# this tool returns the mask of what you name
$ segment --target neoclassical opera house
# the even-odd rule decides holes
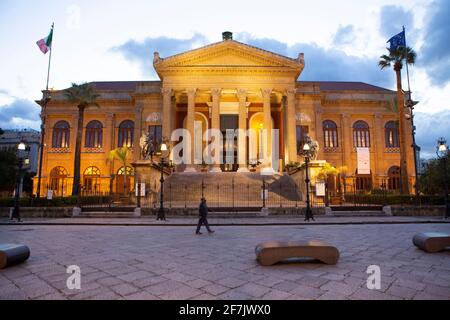
[[[85,110],[81,156],[81,183],[84,190],[124,192],[124,179],[117,178],[127,172],[127,188],[134,188],[134,164],[142,159],[140,139],[143,134],[150,132],[155,144],[159,144],[178,128],[190,130],[194,147],[202,143],[202,133],[209,128],[219,129],[224,132],[228,129],[278,129],[278,136],[261,139],[260,135],[238,138],[226,149],[233,148],[234,162],[210,167],[210,171],[247,171],[251,162],[262,161],[265,156],[261,150],[268,150],[278,155],[277,169],[281,174],[289,163],[303,162],[302,148],[307,136],[319,143],[318,159],[337,167],[347,166],[347,178],[353,179],[349,186],[359,190],[367,190],[385,185],[392,190],[399,189],[399,168],[400,158],[398,116],[394,106],[396,92],[361,82],[327,82],[301,81],[301,73],[308,64],[302,52],[295,58],[287,57],[233,40],[231,33],[224,33],[223,41],[168,57],[154,53],[153,65],[161,81],[91,82],[99,96],[98,100],[99,108],[92,107]],[[45,118],[46,130],[42,168],[42,195],[50,188],[57,195],[71,195],[75,142],[77,126],[77,106],[69,103],[61,90],[51,92],[52,98],[41,115]],[[128,167],[116,161],[106,161],[109,151],[122,146],[130,147]],[[357,148],[368,148],[370,170],[361,174],[358,170]],[[200,171],[198,165],[177,165],[175,172]],[[407,155],[408,173],[413,174],[413,153],[410,149]],[[203,162],[192,153],[192,162]],[[263,148],[265,143],[278,149]],[[414,176],[409,175],[410,185],[414,183]],[[411,145],[410,136],[406,135],[407,145]],[[279,140],[273,144],[272,138]]]

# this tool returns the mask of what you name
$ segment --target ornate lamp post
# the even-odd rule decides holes
[[[310,203],[310,189],[309,168],[309,164],[311,156],[311,147],[308,142],[304,144],[303,149],[303,154],[305,158],[305,162],[306,168],[305,173],[306,193],[306,205],[305,221],[309,221],[311,218],[314,222],[314,219]]]
[[[165,163],[165,159],[168,155],[168,149],[166,144],[162,142],[160,149],[161,153],[159,166],[160,166],[161,173],[160,180],[160,206],[157,217],[157,220],[164,220],[165,222],[164,201],[164,193],[163,195],[164,189],[164,177],[163,173]]]
[[[26,157],[25,152],[29,150],[29,147],[22,141],[18,144],[17,148],[18,160],[18,175],[16,185],[14,202],[14,206],[12,214],[11,219],[17,218],[19,223],[21,221],[20,214],[20,199],[21,187],[20,189],[22,178],[22,170],[24,161],[26,165],[28,160]]]
[[[448,198],[449,192],[449,187],[447,169],[447,160],[449,151],[449,147],[446,144],[446,140],[442,137],[440,138],[439,138],[437,142],[438,142],[436,154],[442,163],[443,168],[444,180],[445,203],[446,209],[444,219],[445,219],[449,218],[450,214],[450,209],[449,196]]]

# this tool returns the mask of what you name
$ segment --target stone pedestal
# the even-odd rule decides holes
[[[327,162],[324,160],[311,160],[308,167],[309,167],[310,190],[310,194],[311,198],[315,196],[315,186],[318,175]],[[299,191],[301,192],[303,200],[306,200],[306,184],[305,179],[306,173],[305,175],[306,166],[303,166],[298,174],[298,179],[296,176],[294,179],[299,185]]]
[[[159,191],[160,184],[159,179],[160,181],[161,171],[158,169],[153,167],[150,160],[138,160],[132,164],[135,172],[135,183],[142,182],[140,183],[145,183],[145,187],[146,193],[154,189],[156,184],[157,190],[153,191]],[[164,178],[168,177],[164,172]]]

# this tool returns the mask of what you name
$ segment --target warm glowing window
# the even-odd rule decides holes
[[[130,120],[127,120],[122,122],[119,126],[118,143],[118,147],[122,147],[126,146],[131,148],[133,146],[134,132],[134,122]]]
[[[86,127],[85,138],[85,147],[90,148],[101,148],[102,146],[103,127],[101,122],[95,120],[89,122]]]
[[[385,144],[387,148],[398,148],[400,147],[399,136],[399,132],[397,123],[394,121],[390,121],[386,123],[385,128]]]
[[[53,168],[50,173],[50,183],[48,187],[51,190],[53,190],[55,196],[63,196],[67,191],[67,178],[68,174],[66,169],[63,167],[60,166]]]
[[[330,120],[327,120],[323,122],[324,147],[327,148],[334,148],[338,147],[338,140],[337,127],[336,123]]]
[[[58,121],[53,128],[52,145],[53,148],[68,148],[69,146],[70,134],[70,127],[68,122],[64,121]]]
[[[354,146],[356,147],[365,148],[369,148],[370,146],[370,136],[369,127],[367,123],[363,121],[358,121],[354,123],[353,128],[353,134]]]

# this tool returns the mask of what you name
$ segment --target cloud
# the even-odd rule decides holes
[[[446,110],[441,112],[432,114],[427,113],[417,112],[415,114],[416,137],[416,144],[421,147],[421,157],[426,158],[432,158],[436,156],[436,142],[439,137],[445,137],[450,141],[450,110]]]
[[[382,7],[380,11],[380,23],[379,30],[382,36],[388,39],[402,31],[403,26],[411,30],[414,26],[414,17],[412,12],[404,9],[402,7],[393,5],[388,5]]]
[[[378,57],[359,57],[346,54],[343,50],[335,49],[327,49],[313,43],[298,43],[291,45],[284,43],[274,39],[253,37],[247,34],[242,35],[238,34],[236,38],[238,40],[243,39],[245,43],[252,45],[290,57],[297,57],[299,52],[304,52],[306,66],[299,80],[312,81],[358,81],[367,82],[371,84],[387,87],[392,87],[395,78],[389,73],[380,71],[378,67]]]
[[[335,35],[334,34],[333,43],[334,45],[339,46],[353,43],[356,39],[354,27],[353,25],[348,25],[344,26],[340,25]]]
[[[449,39],[450,31],[450,24],[448,20],[450,16],[450,1],[444,0],[435,0],[428,8],[425,20],[425,25],[423,36],[424,44],[421,50],[418,63],[426,68],[427,73],[433,85],[444,87],[450,80],[450,43]]]
[[[393,75],[386,72],[381,72],[377,65],[378,61],[378,57],[360,57],[348,55],[343,51],[338,49],[326,49],[313,43],[297,43],[292,45],[270,38],[258,38],[244,32],[235,34],[234,38],[239,41],[270,51],[290,57],[296,58],[300,52],[305,52],[306,66],[300,79],[307,81],[361,81],[385,87],[391,87],[394,83],[394,79]],[[122,54],[131,61],[138,62],[142,69],[143,74],[147,75],[150,71],[154,72],[152,64],[152,53],[157,50],[163,58],[175,54],[183,52],[208,43],[206,36],[196,33],[189,39],[178,39],[165,37],[147,38],[143,42],[138,42],[131,40],[119,46],[112,48],[113,51],[118,52]]]
[[[28,128],[39,129],[40,125],[40,109],[38,105],[34,102],[29,100],[21,99],[15,99],[12,103],[0,106],[0,127],[4,129],[21,128]]]
[[[162,36],[154,38],[146,38],[144,41],[140,42],[134,40],[130,40],[121,45],[111,48],[112,52],[118,52],[124,55],[125,58],[131,61],[139,63],[139,64],[142,69],[144,74],[148,75],[150,71],[155,78],[156,74],[153,67],[153,54],[155,51],[159,52],[162,58],[193,49],[207,44],[206,36],[196,33],[189,39],[179,39]]]

